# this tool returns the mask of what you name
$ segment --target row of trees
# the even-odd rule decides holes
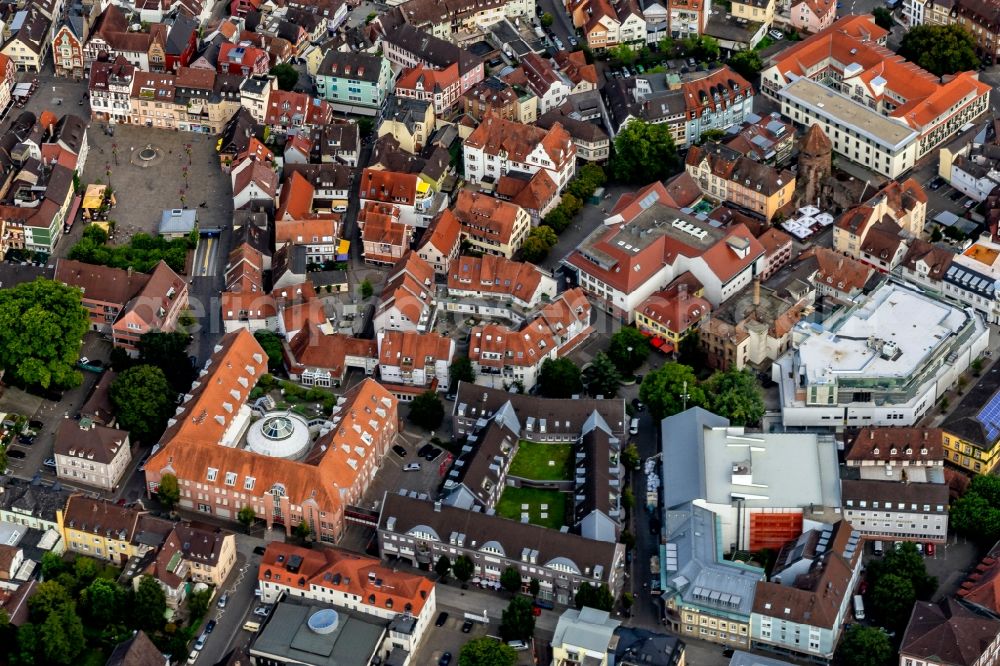
[[[38,585],[35,593],[29,600],[29,621],[15,630],[5,622],[0,623],[7,639],[0,642],[0,651],[5,652],[10,663],[26,666],[37,664],[71,664],[84,659],[91,651],[107,652],[137,629],[145,630],[161,650],[175,654],[183,654],[191,633],[177,626],[165,624],[166,598],[160,585],[151,577],[143,577],[136,589],[116,583],[119,569],[79,555],[71,564],[51,553],[45,553],[41,562],[43,582]],[[201,611],[200,615],[192,611],[198,621],[208,607],[206,598],[194,598]]]
[[[193,237],[170,240],[159,236],[153,236],[143,233],[136,233],[126,245],[108,245],[108,235],[100,226],[90,225],[84,231],[81,240],[70,249],[69,258],[91,264],[102,265],[123,269],[131,268],[139,272],[150,272],[162,259],[176,272],[183,272],[188,250],[193,249],[197,242],[197,231]]]
[[[622,379],[631,378],[650,354],[649,342],[643,334],[633,327],[624,327],[612,336],[607,351],[597,353],[588,366],[581,371],[569,358],[548,359],[543,363],[539,376],[540,394],[552,398],[567,398],[585,391],[592,396],[615,397]]]
[[[727,418],[735,425],[753,425],[759,423],[765,412],[763,400],[754,377],[749,371],[729,370],[715,373],[707,381],[699,381],[692,367],[681,363],[670,362],[651,372],[646,376],[640,388],[640,398],[649,408],[653,416],[658,419],[678,413],[687,408],[699,406]]]

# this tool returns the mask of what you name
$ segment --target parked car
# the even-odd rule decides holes
[[[392,450],[395,454],[401,458],[405,458],[408,454],[405,448],[397,444],[392,446]]]
[[[214,629],[216,625],[216,621],[215,620],[211,620],[206,624],[204,632],[206,634],[211,634]]]
[[[56,464],[54,458],[47,458],[43,463],[44,466],[54,468],[56,467]]]
[[[13,449],[8,449],[7,454],[9,458],[22,459],[26,457],[26,453],[24,451]]]
[[[446,622],[449,616],[449,612],[441,611],[437,617],[435,624],[436,627],[442,627]]]
[[[935,190],[939,189],[945,182],[939,175],[931,181],[929,185],[930,189]]]
[[[964,208],[969,209],[973,208],[976,204],[975,200],[974,200],[970,198],[966,200],[963,204]]]
[[[463,624],[461,629],[462,633],[470,633],[473,626],[473,621],[466,619]]]
[[[931,542],[928,542],[925,547],[927,556],[934,556],[935,552],[935,544]]]
[[[35,437],[34,435],[20,435],[18,438],[18,442],[23,445],[28,446],[32,445],[34,441]]]
[[[571,46],[575,47],[578,45],[578,41],[575,36],[570,36],[569,35],[568,40]]]
[[[915,544],[918,554],[923,554],[924,552],[924,547],[923,543],[919,542],[916,542]]]
[[[644,404],[637,398],[634,398],[631,403],[636,412],[643,412],[645,408]]]
[[[253,549],[253,553],[257,555],[262,555],[266,552],[266,548],[263,546],[258,546]]]
[[[225,608],[228,602],[228,594],[224,594],[219,597],[217,603],[217,607],[221,609]]]
[[[407,463],[403,468],[403,472],[418,471],[422,468],[421,467],[420,463],[413,462],[415,463]]]
[[[441,453],[440,449],[434,447],[430,447],[432,448],[422,456],[426,461],[430,462],[436,459]]]
[[[784,37],[784,33],[779,30],[774,29],[768,32],[769,36],[776,40],[782,40]]]
[[[266,617],[270,611],[267,607],[262,606],[257,608],[253,611],[253,615],[260,617]]]
[[[44,427],[43,421],[38,420],[31,420],[27,423],[31,429],[37,431]]]
[[[207,638],[207,635],[203,633],[197,639],[194,645],[194,650],[199,651],[203,649]]]
[[[452,660],[452,654],[449,652],[444,652],[439,659],[438,664],[440,666],[449,666]]]

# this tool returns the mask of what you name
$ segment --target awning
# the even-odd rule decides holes
[[[338,261],[349,261],[350,241],[342,239],[338,243],[336,253]]]

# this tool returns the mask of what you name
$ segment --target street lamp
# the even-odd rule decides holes
[[[682,411],[686,411],[686,403],[690,396],[687,390],[687,382],[686,379],[683,383],[683,389],[680,395],[682,399],[682,403],[683,407]]]

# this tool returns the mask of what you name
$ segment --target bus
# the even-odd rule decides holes
[[[855,619],[859,621],[865,619],[865,614],[863,600],[862,595],[857,594],[853,596],[853,601],[854,613]]]

